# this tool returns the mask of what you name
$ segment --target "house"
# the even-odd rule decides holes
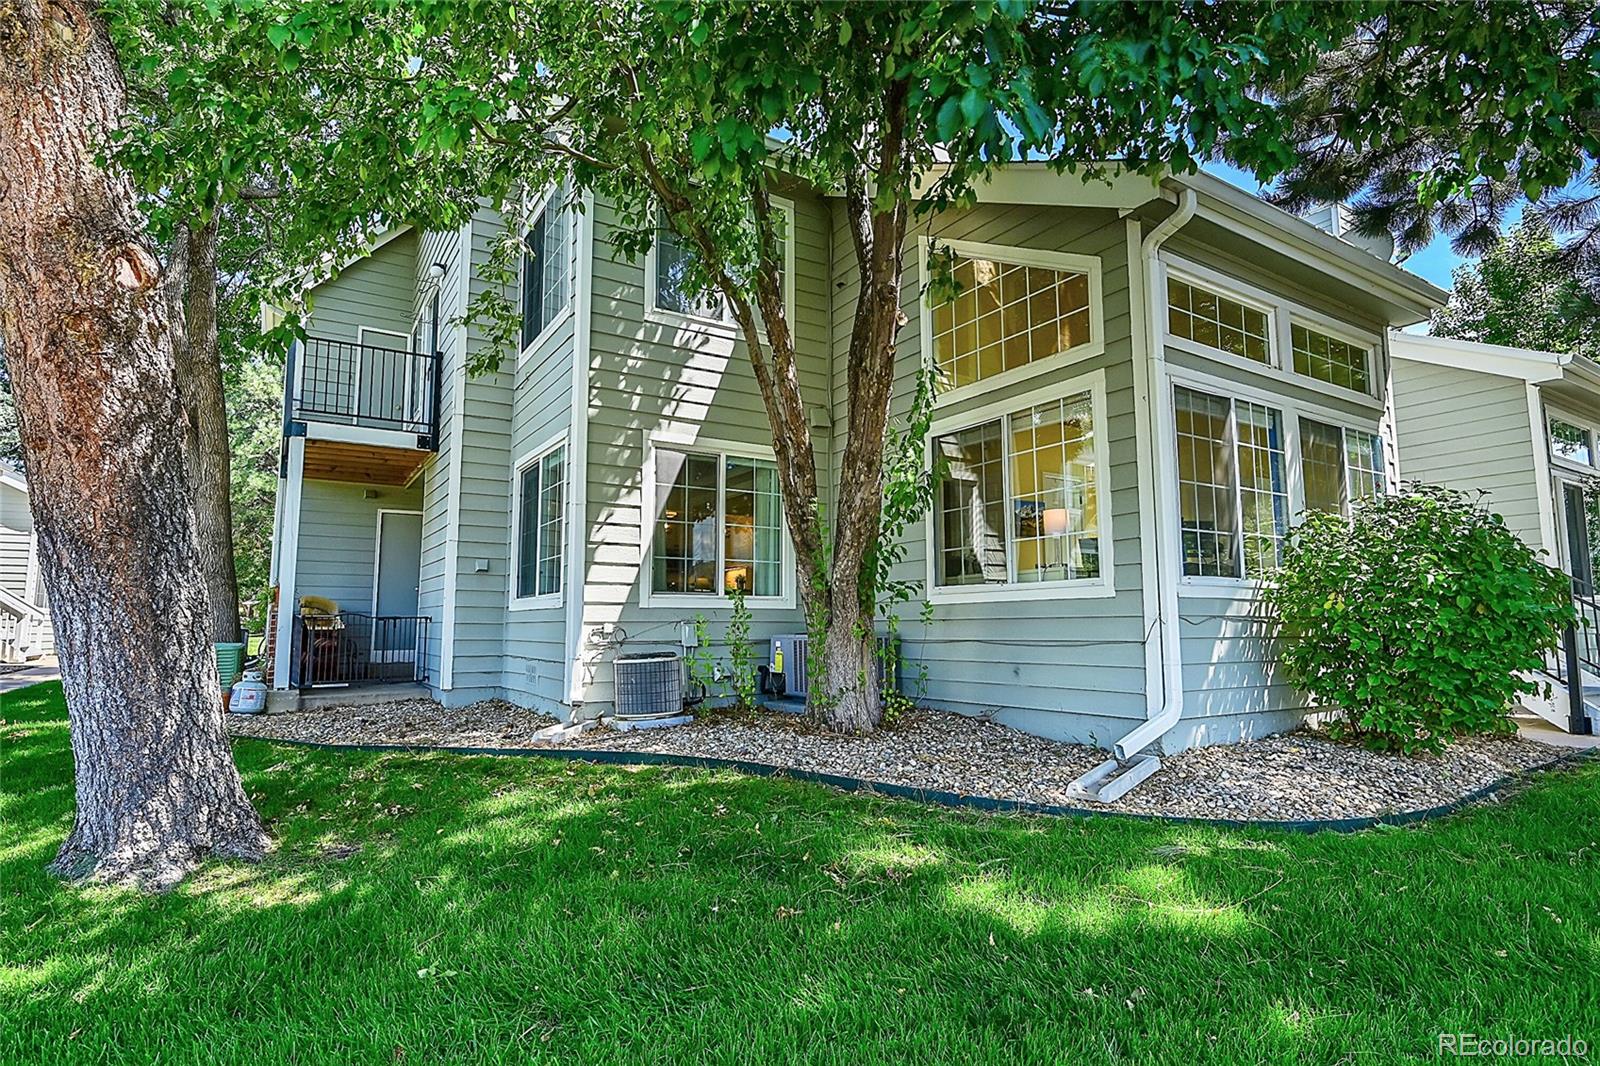
[[[1255,588],[1303,508],[1336,507],[1393,483],[1396,462],[1386,419],[1390,329],[1422,321],[1447,295],[1377,256],[1210,176],[1089,182],[1018,163],[983,185],[977,205],[917,225],[905,280],[896,416],[905,417],[920,367],[935,365],[943,380],[928,448],[950,464],[931,514],[909,530],[900,576],[924,584],[930,615],[909,604],[899,628],[902,685],[930,704],[1128,753],[1238,740],[1296,725],[1306,701],[1277,675]],[[273,637],[276,690],[382,677],[419,682],[449,706],[497,696],[562,717],[610,710],[618,654],[678,650],[700,615],[718,646],[730,613],[729,582],[746,583],[756,642],[806,632],[775,483],[770,432],[742,343],[720,303],[681,290],[682,247],[666,232],[638,262],[616,253],[609,205],[587,202],[576,212],[555,192],[532,224],[521,284],[522,336],[491,374],[466,370],[491,342],[459,321],[504,221],[487,208],[455,232],[398,231],[314,290],[309,335],[291,359],[273,578],[284,606],[322,597]],[[847,396],[844,359],[856,292],[855,266],[837,197],[792,183],[780,189],[788,224],[787,293],[827,507],[832,504]],[[927,257],[934,243],[955,254],[963,295],[933,308],[922,297]]]
[[[1564,657],[1552,663],[1553,696],[1529,698],[1525,705],[1565,730],[1587,732],[1594,728],[1582,719],[1600,719],[1600,607],[1594,582],[1600,566],[1600,461],[1600,364],[1591,358],[1436,337],[1399,334],[1392,338],[1394,415],[1403,477],[1484,493],[1486,502],[1524,542],[1571,577],[1578,614],[1588,621],[1575,642],[1578,674],[1586,678],[1575,707],[1564,684],[1570,668]]]
[[[30,505],[27,483],[22,473],[0,463],[0,662],[19,662],[54,655],[53,632],[49,616],[44,584],[39,570],[38,547]]]

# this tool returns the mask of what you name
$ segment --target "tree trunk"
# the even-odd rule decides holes
[[[230,453],[231,444],[218,340],[217,299],[217,221],[216,217],[194,228],[185,227],[176,239],[187,239],[186,269],[183,288],[184,342],[175,346],[178,384],[185,413],[186,434],[195,493],[195,515],[202,571],[210,609],[210,632],[213,642],[233,642],[240,636],[237,578],[233,548]]]
[[[175,883],[208,853],[257,859],[270,844],[231,760],[214,666],[166,304],[160,295],[157,261],[146,246],[130,180],[96,166],[96,151],[124,112],[125,90],[113,50],[91,4],[73,0],[11,0],[0,14],[0,321],[15,395],[45,578],[62,666],[75,761],[76,820],[53,865],[58,874],[163,888]]]

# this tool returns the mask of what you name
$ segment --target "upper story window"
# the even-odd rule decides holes
[[[1549,435],[1551,452],[1554,457],[1585,466],[1592,466],[1594,457],[1593,436],[1589,429],[1557,417],[1550,417],[1549,422]]]
[[[689,284],[694,272],[696,253],[691,245],[662,220],[657,225],[647,263],[649,278],[649,306],[653,311],[729,326],[735,323],[732,310],[725,295],[719,290],[697,291]],[[773,196],[772,204],[781,219],[784,243],[780,269],[780,290],[784,293],[785,309],[792,323],[794,314],[793,293],[794,259],[794,206],[789,201]],[[759,307],[752,301],[753,308],[759,316]]]
[[[571,292],[572,265],[570,213],[566,205],[562,188],[558,187],[548,198],[525,235],[521,272],[521,320],[520,345],[524,351],[534,342],[568,305]]]
[[[654,449],[654,518],[649,589],[654,596],[675,594],[721,596],[738,590],[751,597],[775,598],[784,595],[783,522],[776,464],[772,460],[659,446]]]
[[[963,586],[1012,586],[1093,579],[1101,577],[1103,471],[1097,446],[1094,393],[1082,391],[1022,406],[985,421],[934,437],[934,450],[947,463],[935,503],[933,576],[936,589]]]
[[[516,547],[514,585],[514,599],[522,600],[559,596],[562,590],[566,477],[564,444],[559,444],[520,462],[516,472],[516,502],[514,540]]]
[[[951,250],[958,295],[924,310],[925,334],[943,393],[1030,368],[1055,357],[1084,352],[1101,343],[1098,308],[1099,262],[1089,257],[946,241],[939,246]]]
[[[1283,414],[1277,409],[1260,403],[1214,395],[1179,385],[1174,392],[1177,445],[1180,518],[1184,574],[1197,577],[1257,577],[1279,565],[1289,525],[1289,495],[1286,473]]]
[[[1291,343],[1294,371],[1320,381],[1368,394],[1372,394],[1371,369],[1371,349],[1318,331],[1295,322],[1291,327]]]
[[[1168,277],[1168,330],[1171,335],[1264,364],[1271,362],[1271,328],[1269,315],[1264,311],[1215,292],[1173,277]]]
[[[1305,511],[1329,511],[1348,514],[1351,500],[1376,497],[1386,492],[1387,484],[1381,437],[1377,434],[1302,417],[1299,421],[1301,467]]]

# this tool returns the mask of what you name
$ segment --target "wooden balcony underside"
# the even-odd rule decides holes
[[[306,441],[303,477],[308,479],[329,480],[391,486],[408,485],[432,452],[416,449],[390,448],[337,441],[311,439]]]

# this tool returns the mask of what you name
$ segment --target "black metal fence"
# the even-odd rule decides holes
[[[427,681],[430,633],[428,616],[377,616],[348,612],[333,614],[298,614],[293,619],[290,685],[300,689],[368,683],[406,683]]]
[[[312,337],[293,346],[286,372],[291,398],[289,418],[416,433],[423,447],[438,448],[438,401],[441,383],[441,361],[438,352],[416,352],[324,338]]]

